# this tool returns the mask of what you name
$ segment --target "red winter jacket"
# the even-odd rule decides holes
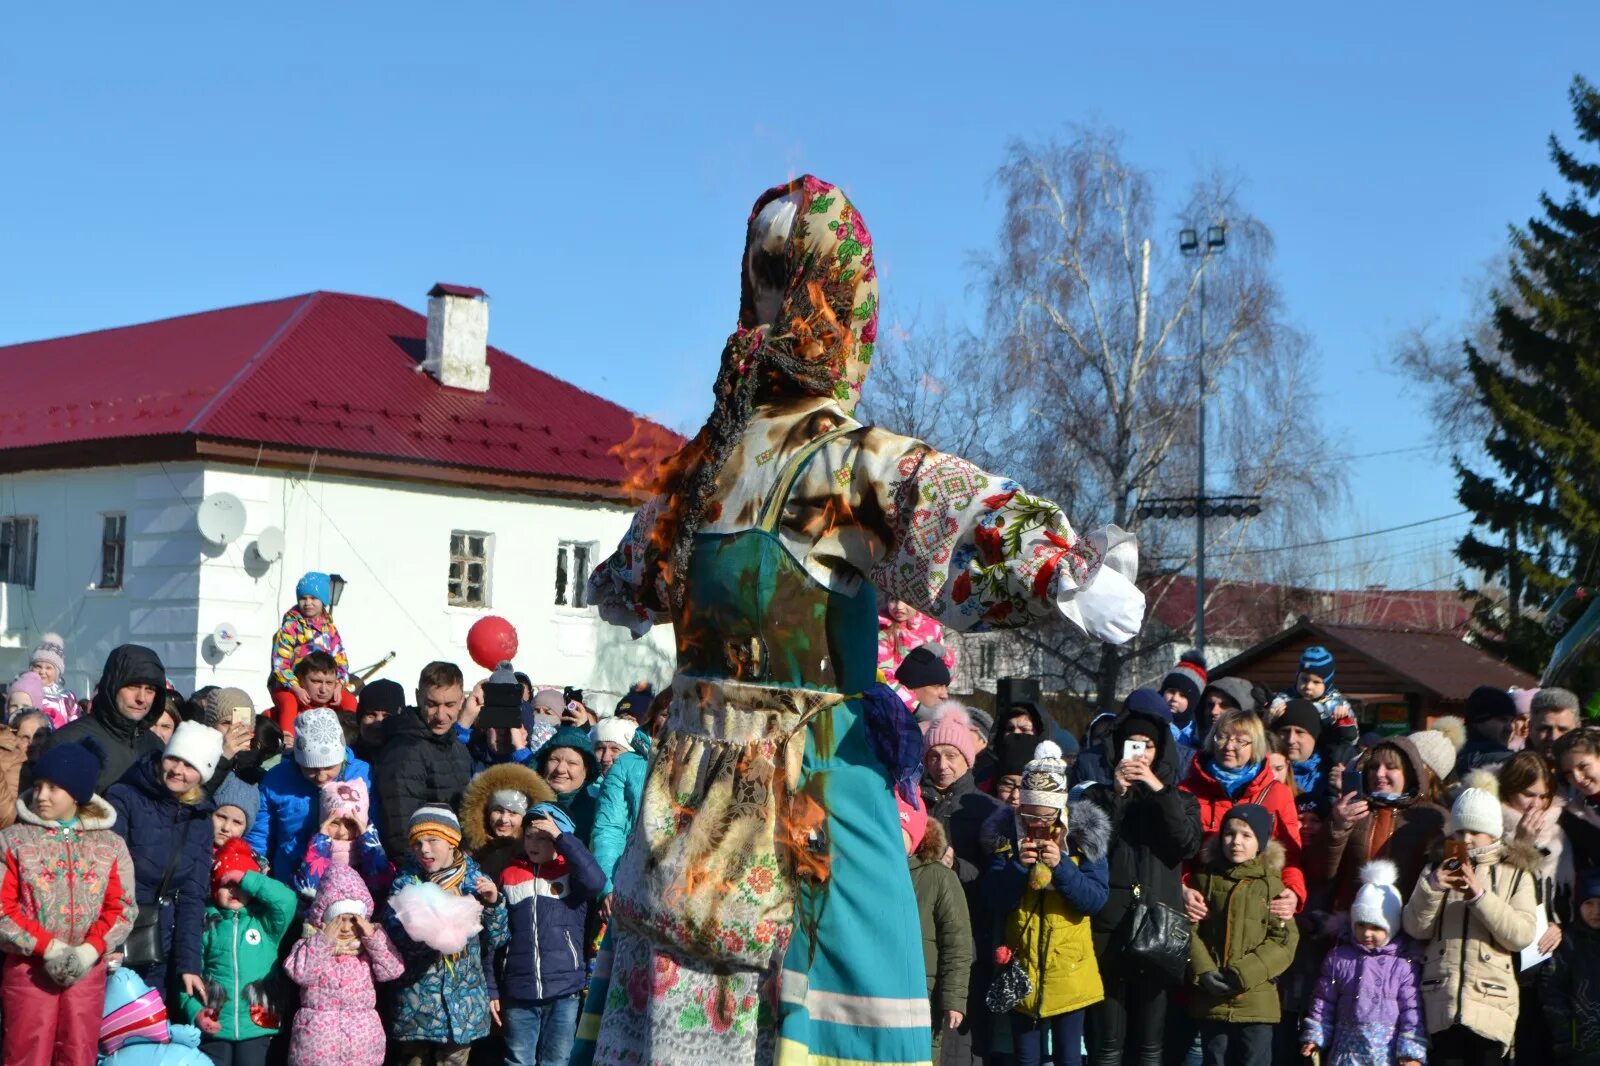
[[[1281,876],[1284,886],[1295,893],[1300,907],[1304,906],[1307,890],[1302,864],[1300,828],[1295,801],[1290,789],[1273,778],[1270,765],[1264,762],[1258,775],[1235,797],[1230,798],[1223,787],[1206,768],[1206,754],[1198,753],[1193,756],[1188,774],[1179,787],[1195,797],[1199,807],[1202,831],[1208,839],[1219,833],[1224,816],[1235,804],[1252,803],[1265,807],[1273,816],[1273,838],[1283,846],[1287,860]]]

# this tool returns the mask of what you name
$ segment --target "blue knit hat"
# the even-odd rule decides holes
[[[1170,725],[1173,717],[1171,709],[1166,699],[1153,689],[1141,688],[1132,691],[1124,701],[1122,707],[1124,712],[1137,714],[1158,720],[1164,724]]]
[[[1576,898],[1576,902],[1581,903],[1589,899],[1600,897],[1600,868],[1592,868],[1579,874]]]
[[[331,580],[328,574],[321,572],[307,572],[298,582],[296,588],[296,598],[310,596],[319,600],[325,607],[330,606],[331,594]]]
[[[46,780],[66,791],[81,806],[88,803],[94,795],[97,782],[104,760],[104,751],[93,737],[86,737],[82,742],[61,744],[49,749],[36,761],[33,772],[34,781]]]
[[[1299,662],[1299,670],[1316,675],[1325,682],[1331,682],[1335,673],[1335,664],[1333,655],[1324,646],[1311,646],[1304,651]]]
[[[252,830],[260,805],[260,795],[258,787],[247,783],[230,772],[213,794],[212,800],[216,808],[232,806],[243,812],[246,834]]]

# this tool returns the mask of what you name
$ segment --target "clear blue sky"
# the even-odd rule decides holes
[[[1465,314],[1464,282],[1502,249],[1507,222],[1524,220],[1553,178],[1544,138],[1569,129],[1565,90],[1573,72],[1599,76],[1600,4],[1578,0],[1530,8],[1501,2],[1193,5],[1144,3],[766,5],[542,4],[7,5],[0,15],[0,191],[0,344],[326,288],[388,297],[418,308],[435,279],[479,285],[492,294],[491,341],[541,367],[682,429],[699,424],[721,341],[734,318],[743,214],[761,188],[806,170],[847,186],[878,240],[887,321],[971,314],[969,255],[990,245],[999,209],[989,180],[1008,138],[1049,135],[1071,120],[1122,128],[1129,155],[1175,188],[1201,167],[1222,165],[1242,177],[1246,202],[1273,227],[1290,314],[1313,339],[1316,392],[1303,398],[1345,451],[1363,453],[1429,443],[1423,408],[1383,366],[1394,337],[1410,324]],[[1456,511],[1448,464],[1420,451],[1351,464],[1352,507],[1327,519],[1330,537]],[[1440,568],[1425,546],[1459,533],[1459,522],[1364,543],[1403,568],[1396,579],[1422,582]]]

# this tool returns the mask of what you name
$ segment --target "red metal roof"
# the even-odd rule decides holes
[[[1385,626],[1465,635],[1470,621],[1470,607],[1456,590],[1400,590],[1384,588],[1324,590],[1273,584],[1208,581],[1207,634],[1214,643],[1247,644],[1278,632],[1304,614],[1333,623]],[[1182,633],[1192,628],[1195,614],[1195,581],[1191,576],[1165,575],[1144,582],[1152,616],[1169,630]]]
[[[680,439],[643,418],[490,347],[491,387],[486,394],[445,388],[419,367],[425,351],[426,317],[389,300],[316,291],[306,295],[61,338],[0,347],[8,403],[0,413],[0,450],[136,437],[191,436],[610,484],[629,479],[619,452],[642,437],[673,447]]]

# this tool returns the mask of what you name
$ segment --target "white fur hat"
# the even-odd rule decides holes
[[[222,735],[218,730],[193,721],[179,722],[164,750],[164,756],[180,759],[199,771],[202,783],[209,781],[215,772],[222,755]]]
[[[1367,863],[1362,869],[1360,875],[1362,883],[1354,898],[1350,914],[1352,925],[1361,924],[1376,926],[1385,929],[1392,938],[1400,931],[1402,903],[1397,887],[1398,869],[1392,861],[1380,859]]]
[[[638,723],[630,719],[613,716],[600,719],[591,731],[592,739],[596,744],[607,742],[615,743],[630,749],[635,734],[638,728]]]
[[[1063,810],[1067,807],[1069,796],[1068,769],[1059,746],[1052,741],[1044,740],[1035,747],[1033,759],[1025,765],[1021,783],[1020,804],[1043,806]]]
[[[1473,786],[1462,789],[1456,798],[1451,810],[1446,830],[1450,834],[1463,830],[1487,834],[1499,839],[1505,830],[1496,784],[1491,776],[1475,777]]]

